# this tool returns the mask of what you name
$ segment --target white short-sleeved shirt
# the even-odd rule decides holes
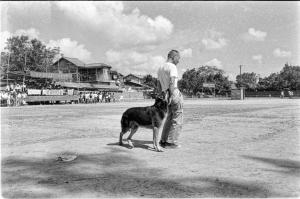
[[[176,65],[172,64],[174,63],[166,62],[165,64],[159,67],[157,75],[158,75],[158,79],[161,85],[162,91],[165,91],[170,88],[170,83],[171,77],[175,77],[175,87],[177,87],[178,74]]]

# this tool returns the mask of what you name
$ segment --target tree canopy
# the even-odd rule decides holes
[[[211,93],[211,89],[203,87],[203,83],[213,83],[215,84],[215,88],[216,94],[223,94],[227,91],[229,91],[230,86],[230,82],[228,79],[228,77],[224,75],[224,71],[215,67],[211,66],[202,66],[198,68],[189,69],[183,73],[181,81],[179,79],[178,85],[179,89],[186,94],[191,95],[196,95],[198,92]]]
[[[237,86],[240,87],[244,87],[248,90],[255,90],[257,87],[258,81],[259,79],[257,74],[253,72],[251,73],[242,73],[241,75],[237,75],[236,78]]]
[[[299,90],[300,88],[300,66],[294,66],[286,64],[285,65],[282,70],[278,73],[272,73],[268,76],[264,78],[260,78],[259,82],[258,83],[258,90],[280,90],[284,89]]]
[[[47,48],[46,45],[37,39],[32,39],[30,40],[28,36],[21,35],[23,36],[14,36],[8,39],[5,47],[5,51],[1,53],[1,68],[2,72],[13,71],[25,71],[30,70],[43,72],[47,70],[47,66],[48,66],[52,63],[55,56],[59,54],[59,48]]]

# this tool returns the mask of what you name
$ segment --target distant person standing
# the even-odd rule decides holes
[[[23,92],[22,95],[22,104],[25,105],[26,104],[26,100],[27,96],[26,92]]]
[[[89,103],[89,93],[87,91],[85,94],[85,103]]]
[[[17,92],[21,92],[21,87],[18,83],[15,88],[15,89]]]
[[[9,92],[10,91],[10,87],[9,84],[7,84],[6,89],[5,91]]]
[[[280,98],[284,98],[284,91],[282,89],[281,93]]]
[[[182,129],[183,121],[183,97],[177,86],[178,77],[178,73],[176,65],[178,64],[180,59],[180,53],[176,50],[171,50],[168,54],[167,58],[167,62],[161,66],[158,70],[158,78],[161,92],[164,94],[167,94],[169,102],[169,109],[166,121],[164,125],[161,137],[160,145],[165,148],[178,148],[179,146],[178,141],[179,135]]]
[[[24,83],[22,83],[21,88],[21,92],[26,92],[26,84]]]
[[[288,91],[289,95],[289,98],[293,98],[293,91]]]
[[[102,92],[100,92],[99,97],[99,102],[103,103],[102,102]]]

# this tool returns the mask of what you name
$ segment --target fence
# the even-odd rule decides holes
[[[70,95],[75,95],[74,89],[65,89],[67,90],[63,89],[28,89],[27,92],[28,96],[39,96],[41,95],[46,96],[44,95],[49,96],[53,96]]]
[[[257,92],[253,91],[246,91],[245,93],[245,97],[280,97],[281,93],[281,91],[255,91]],[[300,97],[300,90],[296,90],[291,92],[293,92],[293,97]],[[284,96],[286,97],[290,97],[290,96],[287,90],[284,91]]]
[[[145,98],[144,93],[142,92],[124,92],[120,93],[115,93],[115,97],[117,100],[124,101],[129,101],[144,100]]]

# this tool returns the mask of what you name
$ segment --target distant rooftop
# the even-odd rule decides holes
[[[53,65],[57,63],[59,60],[64,59],[70,62],[79,67],[84,68],[101,68],[105,67],[110,68],[112,67],[108,65],[103,63],[94,63],[86,64],[78,59],[76,58],[64,57],[62,57],[56,61]]]
[[[84,63],[78,59],[76,58],[62,57],[63,58],[69,61],[70,62],[71,62],[77,66],[84,67],[85,63]],[[59,58],[58,62],[60,60]]]
[[[143,76],[141,75],[130,74],[125,77],[132,76],[140,78],[138,79],[143,79]]]

